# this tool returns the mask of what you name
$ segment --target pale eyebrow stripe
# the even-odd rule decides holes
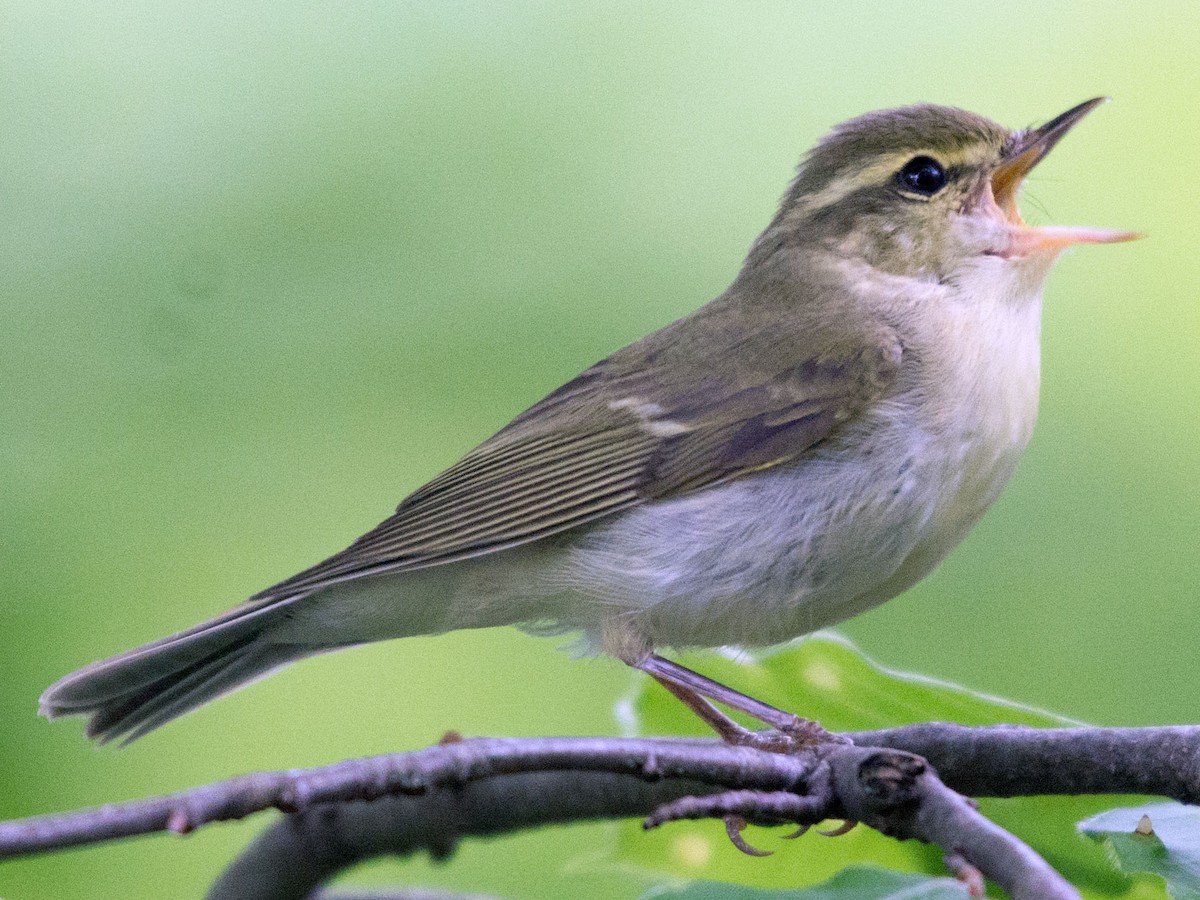
[[[950,153],[925,149],[911,150],[889,154],[867,167],[856,171],[849,177],[836,179],[820,191],[803,199],[797,208],[804,213],[813,213],[834,204],[861,189],[882,181],[901,168],[908,161],[918,156],[929,156],[937,160],[948,169],[960,166],[972,160],[971,148],[964,148],[956,152]]]

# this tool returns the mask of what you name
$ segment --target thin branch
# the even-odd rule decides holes
[[[1033,850],[1011,834],[983,817],[969,800],[948,788],[922,758],[897,750],[858,750],[865,756],[852,773],[845,762],[832,766],[837,796],[844,800],[847,815],[899,839],[911,838],[936,845],[998,883],[1013,900],[1079,900],[1079,894]],[[861,789],[856,791],[847,789],[851,778]]]
[[[0,823],[0,859],[166,830],[184,833],[209,822],[240,818],[272,807],[291,813],[316,803],[371,799],[390,794],[421,794],[440,786],[462,785],[478,777],[534,771],[606,771],[637,775],[648,782],[661,777],[694,778],[729,789],[780,790],[802,778],[805,766],[788,757],[698,740],[586,738],[472,740],[415,751],[352,760],[314,769],[256,773],[164,796],[91,809]],[[1017,726],[968,727],[936,723],[845,735],[857,745],[903,749],[928,759],[948,786],[970,796],[1023,796],[1045,794],[1128,793],[1160,795],[1193,804],[1200,795],[1200,727],[1034,729]]]
[[[648,781],[664,778],[701,780],[709,784],[786,790],[804,779],[804,760],[704,741],[603,738],[482,738],[407,752],[360,758],[315,768],[254,773],[173,794],[58,815],[40,816],[0,824],[0,859],[167,830],[182,835],[211,822],[234,820],[271,808],[294,813],[319,804],[375,799],[393,794],[416,796],[500,775],[569,770],[626,774]]]
[[[1048,729],[1008,725],[973,727],[942,723],[930,723],[848,735],[859,746],[876,745],[905,750],[927,758],[938,770],[944,781],[958,792],[975,797],[1010,797],[1040,794],[1142,794],[1164,796],[1189,805],[1200,801],[1200,726],[1174,726],[1127,728],[1099,728],[1091,727]]]
[[[633,775],[642,780],[685,779],[721,786],[786,790],[802,783],[808,760],[703,741],[601,738],[541,738],[537,739],[474,739],[415,751],[355,759],[315,768],[255,773],[164,796],[70,813],[30,818],[0,824],[0,859],[166,830],[184,834],[211,822],[243,818],[271,807],[290,814],[324,803],[371,800],[388,795],[422,796],[442,789],[461,789],[472,781],[510,774],[571,771]]]
[[[514,830],[536,824],[636,815],[658,806],[644,824],[655,828],[673,819],[738,816],[758,824],[813,823],[828,818],[856,818],[892,836],[937,843],[962,863],[957,871],[978,869],[1009,891],[1012,900],[1079,900],[1079,894],[1025,844],[981,816],[970,802],[946,788],[924,761],[905,752],[829,744],[791,759],[804,774],[792,790],[736,790],[714,793],[712,784],[676,782],[669,774],[647,785],[626,773],[562,772],[496,776],[476,781],[456,791],[413,797],[391,797],[368,804],[330,804],[281,820],[257,838],[212,887],[208,900],[300,900],[341,870],[363,860],[385,854],[405,855],[424,849],[436,856],[448,856],[461,838]],[[658,770],[673,763],[666,754],[658,757]],[[706,741],[707,749],[730,750],[724,746]]]
[[[890,836],[935,844],[964,865],[957,866],[960,873],[968,867],[994,879],[1015,900],[1078,900],[1079,894],[1028,846],[981,815],[970,801],[946,787],[923,758],[894,749],[833,746],[822,754],[822,764],[811,773],[805,797],[782,792],[733,791],[706,797],[687,797],[662,807],[646,821],[649,828],[673,819],[736,816],[763,824],[793,822],[805,826],[831,817],[863,822]]]
[[[348,761],[321,768],[249,775],[167,796],[83,811],[0,824],[0,859],[169,829],[182,834],[209,822],[238,818],[272,807],[292,814],[264,834],[223,877],[210,896],[226,898],[304,897],[333,873],[365,856],[422,849],[445,856],[464,835],[497,833],[538,824],[647,814],[680,798],[724,794],[727,800],[712,806],[712,814],[731,815],[728,791],[755,791],[773,800],[757,805],[738,800],[737,813],[750,821],[779,821],[783,807],[794,806],[784,818],[805,826],[818,814],[860,820],[890,834],[938,843],[964,872],[974,867],[1008,887],[1013,897],[1077,897],[1030,849],[981,817],[966,800],[947,789],[913,752],[935,765],[946,785],[976,796],[1131,792],[1162,795],[1189,802],[1200,795],[1200,728],[1094,729],[1031,729],[1009,726],[978,728],[934,724],[848,735],[855,744],[828,744],[785,755],[702,740],[583,738],[477,739],[411,752]],[[269,893],[253,892],[271,879],[238,877],[239,867],[269,858],[287,865],[269,868],[292,877],[294,891],[276,883]],[[368,804],[345,802],[389,798]]]
[[[337,873],[363,861],[382,856],[401,857],[424,851],[437,860],[449,857],[463,839],[496,835],[552,824],[642,816],[659,805],[689,794],[713,791],[714,787],[699,782],[664,778],[650,784],[635,777],[599,772],[551,772],[497,776],[473,782],[460,789],[441,791],[421,796],[383,797],[372,802],[326,804],[295,815],[283,816],[258,835],[221,875],[207,895],[210,900],[303,900]]]
[[[679,783],[667,778],[647,786],[626,775],[575,772],[497,777],[479,781],[449,795],[413,798],[395,797],[364,805],[332,805],[281,820],[261,835],[214,885],[208,900],[300,900],[339,871],[365,859],[385,854],[404,855],[423,849],[445,856],[465,836],[498,833],[535,824],[637,814],[657,804],[645,825],[654,828],[673,819],[734,816],[761,824],[814,823],[826,818],[853,817],[891,835],[940,844],[956,863],[955,874],[985,872],[1007,890],[1014,900],[1078,900],[1078,894],[1026,845],[982,817],[967,800],[946,788],[922,760],[904,752],[838,745],[824,747],[807,762],[803,792],[734,790],[714,793],[711,785]]]

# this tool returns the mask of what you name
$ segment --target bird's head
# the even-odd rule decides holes
[[[1105,99],[1097,98],[1078,105],[1036,129],[1012,131],[973,113],[951,107],[920,105],[869,113],[840,125],[818,143],[802,163],[773,223],[756,246],[756,252],[769,252],[793,241],[816,245],[890,273],[955,282],[977,267],[999,267],[1043,275],[1056,255],[1071,244],[1117,242],[1139,237],[1136,233],[1072,227],[1034,227],[1023,223],[1016,200],[1024,178],[1075,124]]]

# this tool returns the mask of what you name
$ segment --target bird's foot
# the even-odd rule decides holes
[[[721,714],[731,728],[724,724],[719,728],[713,722],[709,723],[725,743],[738,746],[747,746],[767,752],[794,754],[814,749],[822,745],[851,743],[848,738],[829,732],[816,721],[795,717],[795,722],[785,726],[756,731],[746,729]]]
[[[830,811],[831,795],[825,790],[806,795],[785,791],[734,790],[700,797],[692,796],[683,797],[660,806],[644,821],[643,827],[648,830],[672,821],[688,819],[719,818],[723,820],[729,838],[736,848],[750,856],[767,856],[772,852],[755,847],[746,840],[743,833],[751,821],[761,825],[798,824],[797,831],[782,837],[790,840],[802,836],[814,825],[826,819]],[[827,837],[837,837],[847,833],[858,824],[852,820],[845,820],[836,828],[816,832]]]
[[[749,746],[769,752],[792,754],[827,744],[845,744],[850,743],[849,739],[828,731],[816,721],[806,719],[796,716],[794,722],[782,728],[775,728],[759,731],[751,731],[744,729],[731,740],[718,732],[727,743]]]

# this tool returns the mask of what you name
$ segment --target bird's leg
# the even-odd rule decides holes
[[[801,726],[806,720],[741,693],[681,665],[655,654],[651,654],[637,667],[665,685],[669,683],[686,688],[703,698],[709,698],[753,717],[782,732],[790,732]]]
[[[669,692],[682,702],[715,731],[725,743],[733,745],[747,745],[754,743],[755,733],[744,728],[717,708],[697,692],[676,682],[652,672],[644,670]]]
[[[656,654],[649,654],[632,665],[651,676],[695,712],[727,743],[743,745],[766,745],[772,743],[769,736],[743,728],[707,701],[714,700],[765,723],[790,740],[806,744],[819,743],[839,740],[818,724],[750,697]]]

